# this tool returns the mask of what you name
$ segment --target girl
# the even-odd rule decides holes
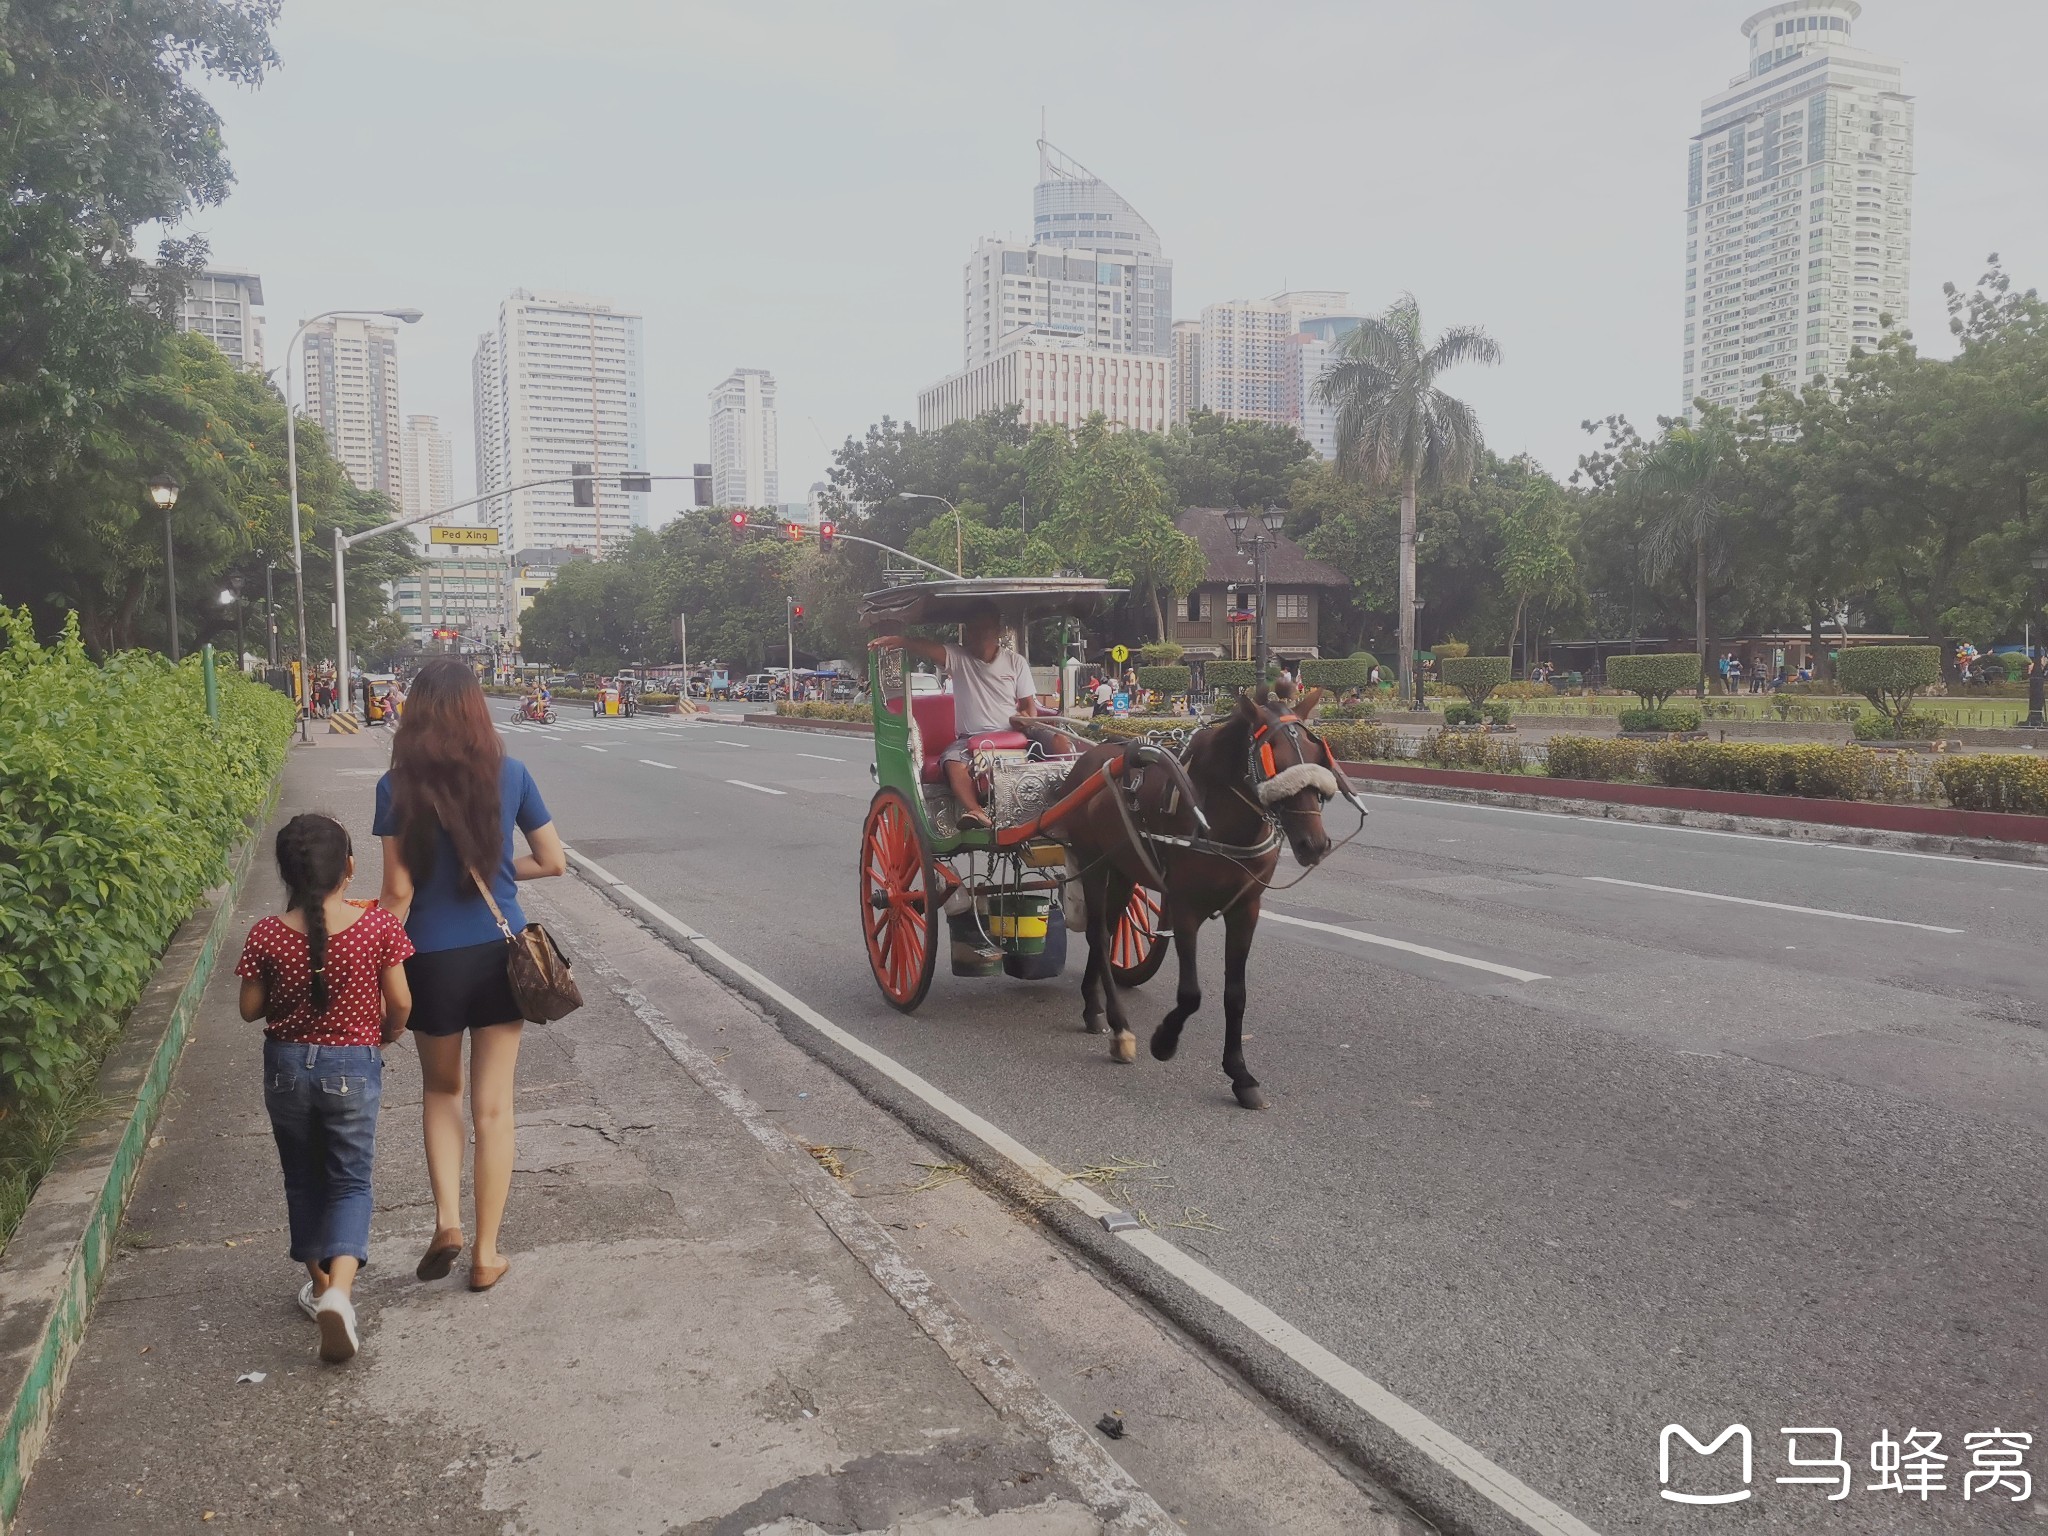
[[[476,1228],[468,1285],[474,1291],[490,1290],[510,1269],[497,1247],[514,1160],[514,1081],[523,1020],[509,983],[504,938],[478,883],[487,882],[499,912],[515,934],[527,924],[517,899],[517,883],[567,873],[567,855],[537,786],[523,763],[505,756],[475,673],[460,657],[437,657],[420,668],[393,743],[391,769],[377,784],[374,832],[385,841],[381,907],[403,919],[416,953],[405,968],[418,1006],[412,1029],[421,1060],[423,1129],[437,1228],[415,1272],[422,1281],[446,1277],[464,1246],[460,1183],[466,1138],[462,1112],[465,1037],[475,1152],[472,1173]],[[524,834],[526,854],[515,851],[514,830]]]
[[[237,968],[242,1018],[266,1017],[265,1101],[282,1165],[293,1258],[305,1264],[309,1278],[299,1292],[299,1307],[320,1326],[320,1358],[338,1364],[352,1358],[360,1347],[351,1293],[356,1271],[367,1259],[374,1143],[381,1091],[382,1045],[395,1041],[405,1028],[412,1000],[403,966],[414,947],[391,914],[344,900],[355,867],[349,835],[339,822],[319,814],[295,816],[276,836],[276,857],[288,900],[284,915],[264,918],[251,930]]]

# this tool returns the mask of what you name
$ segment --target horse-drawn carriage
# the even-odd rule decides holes
[[[1225,1068],[1239,1104],[1259,1108],[1265,1101],[1241,1054],[1246,962],[1260,906],[1285,847],[1310,868],[1333,849],[1322,825],[1322,806],[1340,793],[1364,815],[1334,755],[1307,723],[1317,696],[1296,700],[1290,687],[1251,690],[1185,741],[1073,742],[1070,721],[1014,717],[1010,728],[959,738],[953,696],[912,670],[903,631],[910,626],[965,623],[993,609],[1002,625],[1021,637],[1034,617],[1089,618],[1115,594],[1100,581],[1062,578],[931,581],[868,594],[861,617],[881,634],[871,647],[870,688],[877,789],[864,820],[859,875],[861,921],[872,972],[887,1002],[908,1013],[929,991],[944,930],[956,974],[1055,975],[1047,946],[1064,951],[1054,925],[1076,919],[1088,934],[1089,959],[1082,982],[1084,1024],[1114,1032],[1113,1059],[1134,1062],[1137,1047],[1116,992],[1150,980],[1175,942],[1181,966],[1175,1004],[1152,1036],[1152,1055],[1169,1060],[1201,998],[1194,937],[1205,921],[1220,916],[1225,927]],[[974,825],[948,782],[949,765],[986,810],[989,826]]]

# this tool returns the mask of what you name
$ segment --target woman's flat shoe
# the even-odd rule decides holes
[[[473,1266],[467,1288],[474,1292],[481,1292],[490,1290],[506,1276],[510,1267],[509,1260],[501,1259],[495,1266],[488,1270],[479,1265]]]
[[[448,1275],[456,1258],[462,1251],[463,1241],[460,1229],[437,1229],[430,1247],[416,1268],[416,1277],[422,1281],[438,1280]]]

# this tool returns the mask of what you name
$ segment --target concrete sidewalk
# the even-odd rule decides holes
[[[294,1297],[301,1273],[285,1256],[284,1201],[260,1091],[260,1027],[238,1019],[231,965],[217,973],[174,1084],[113,1267],[14,1529],[43,1536],[196,1529],[534,1533],[1086,1532],[1175,1530],[1176,1524],[1016,1361],[946,1298],[800,1142],[782,1131],[685,1038],[657,1039],[660,1018],[700,1040],[758,1019],[708,977],[684,964],[665,972],[657,1015],[602,958],[604,935],[581,930],[593,963],[578,966],[588,1006],[561,1025],[526,1030],[518,1097],[520,1148],[505,1241],[513,1272],[489,1295],[411,1276],[433,1222],[418,1128],[418,1058],[405,1043],[388,1053],[371,1263],[357,1287],[365,1350],[350,1366],[324,1367]],[[358,736],[320,736],[291,754],[279,818],[313,807],[340,815],[356,837],[359,895],[375,894],[379,861],[368,818],[388,739],[373,728]],[[238,915],[243,929],[280,903],[267,854]]]

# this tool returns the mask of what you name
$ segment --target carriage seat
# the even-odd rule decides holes
[[[926,783],[944,783],[940,756],[957,738],[954,695],[950,693],[925,693],[912,696],[911,705],[921,747],[920,780]],[[1019,732],[1006,730],[979,734],[970,740],[975,749],[1023,751],[1029,747],[1029,739]]]

